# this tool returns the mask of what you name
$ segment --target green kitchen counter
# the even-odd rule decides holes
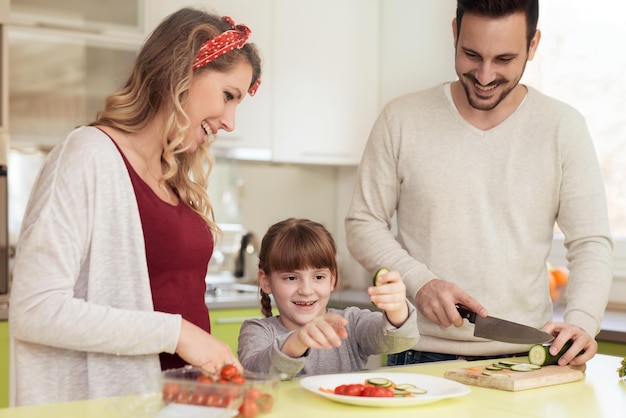
[[[299,418],[317,418],[321,416],[328,418],[361,418],[387,416],[393,413],[394,418],[412,417],[499,418],[547,417],[552,418],[623,418],[626,407],[626,382],[620,380],[616,372],[622,357],[598,355],[588,363],[584,381],[516,392],[511,392],[470,386],[471,391],[468,395],[417,406],[384,409],[340,404],[309,392],[300,386],[298,379],[282,382],[273,412],[259,416],[265,418],[293,417],[296,413]],[[112,408],[119,399],[100,399],[42,406],[0,409],[0,418],[24,418],[53,417],[76,418],[121,418]],[[418,373],[442,377],[445,371],[452,368],[467,367],[468,362],[443,362],[423,365],[399,366],[380,369],[385,371]],[[470,363],[478,365],[490,363],[488,361]]]

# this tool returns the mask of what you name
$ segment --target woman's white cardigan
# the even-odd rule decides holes
[[[142,228],[134,191],[126,166],[116,146],[106,134],[94,127],[81,127],[72,132],[65,141],[51,151],[35,183],[23,221],[17,249],[10,300],[10,330],[12,338],[12,399],[16,405],[42,404],[139,393],[157,389],[160,369],[158,352],[175,352],[181,325],[181,316],[153,311]]]

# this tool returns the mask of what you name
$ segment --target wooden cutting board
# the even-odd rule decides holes
[[[522,372],[505,369],[497,371],[486,370],[484,366],[476,366],[449,370],[444,373],[445,378],[457,381],[469,385],[509,391],[518,391],[572,382],[578,381],[583,379],[584,375],[585,366],[560,366],[552,365],[550,366],[544,366],[540,369],[526,372]],[[484,371],[489,374],[483,374]]]

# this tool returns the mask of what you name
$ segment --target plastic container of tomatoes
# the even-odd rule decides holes
[[[198,368],[191,366],[164,371],[161,376],[161,385],[162,399],[166,409],[176,409],[179,413],[183,411],[187,417],[196,413],[200,416],[214,418],[231,417],[252,418],[272,410],[276,400],[280,379],[278,375],[265,374],[246,371],[240,374],[234,366],[225,366],[217,376],[206,376]]]

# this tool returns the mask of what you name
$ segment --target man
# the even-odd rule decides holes
[[[561,357],[559,364],[582,365],[598,352],[595,337],[599,331],[612,279],[612,239],[609,227],[604,189],[593,145],[584,118],[573,108],[519,83],[528,60],[532,60],[540,40],[537,0],[459,0],[452,26],[455,45],[455,67],[459,80],[398,98],[387,105],[375,122],[358,171],[353,199],[346,218],[347,243],[352,255],[371,273],[382,265],[400,271],[406,283],[408,297],[416,303],[421,338],[413,350],[389,356],[389,365],[464,358],[490,358],[528,352],[529,345],[504,343],[473,337],[473,326],[461,318],[454,305],[461,304],[482,316],[490,315],[537,327],[555,336],[550,352],[555,355],[568,340],[574,340],[570,349]],[[567,306],[562,323],[553,322],[546,263],[556,222],[564,234],[570,273]],[[393,215],[397,222],[397,235],[391,232]]]

